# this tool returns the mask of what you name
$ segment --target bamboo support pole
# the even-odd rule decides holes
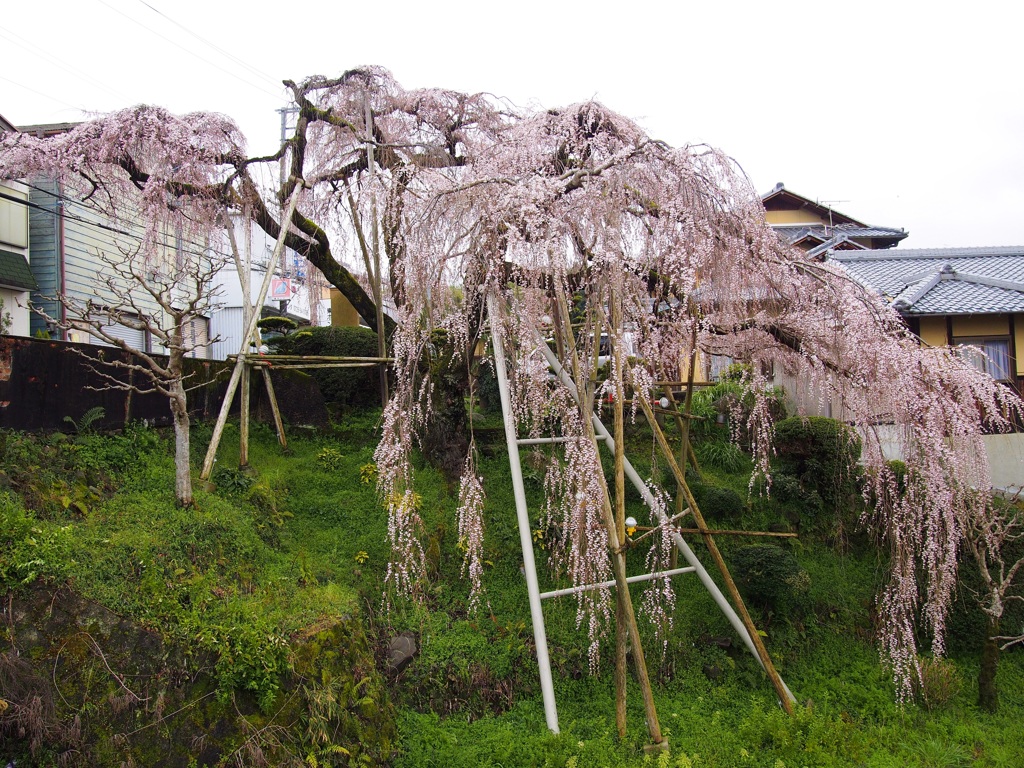
[[[691,335],[691,343],[684,402],[684,415],[676,418],[680,431],[681,437],[679,462],[685,471],[687,458],[692,456],[692,465],[698,476],[702,478],[701,473],[690,438],[692,397],[697,355],[697,327],[695,323]],[[675,501],[675,509],[680,513],[684,506],[683,492],[681,487],[677,483],[677,491]],[[669,566],[675,567],[678,563],[678,548],[673,548]],[[675,400],[671,387],[666,385],[664,389],[667,398],[674,406]],[[683,360],[680,354],[680,362]]]
[[[379,363],[372,362],[362,363],[323,363],[301,364],[276,364],[256,359],[250,359],[247,364],[256,368],[274,368],[279,370],[294,369],[302,370],[313,369],[352,368],[377,367]]]
[[[693,460],[693,465],[700,478],[701,474],[690,438],[690,428],[692,420],[692,401],[697,360],[697,327],[695,323],[691,336],[691,345],[684,402],[684,409],[683,420],[680,425],[682,437],[681,451],[688,451]],[[669,387],[668,394],[670,400],[674,399]],[[682,463],[685,470],[685,456]]]
[[[718,535],[733,535],[737,536],[787,538],[797,538],[799,534],[788,532],[752,531],[725,529],[677,528],[676,530],[680,533]]]
[[[383,308],[383,293],[380,252],[380,243],[375,178],[376,173],[375,152],[375,140],[372,108],[368,98],[364,102],[366,128],[368,133],[367,142],[367,158],[371,195],[371,240],[372,262],[371,284],[375,305],[375,317],[377,328],[378,356],[382,358],[386,355],[386,345]],[[382,364],[379,368],[379,382],[382,408],[386,406],[389,398],[387,374],[387,366]],[[366,259],[368,267],[370,259]]]
[[[620,542],[626,542],[625,517],[625,482],[623,458],[624,442],[623,384],[618,334],[621,329],[621,312],[615,292],[611,291],[609,301],[611,312],[611,333],[609,337],[614,364],[614,387],[613,426],[616,443],[614,458],[615,521],[617,537]],[[616,722],[619,738],[624,740],[626,733],[627,657],[628,633],[623,595],[617,591],[616,608],[616,656],[615,660]],[[621,548],[613,549],[613,557],[622,560],[623,568],[625,564],[625,551]]]
[[[388,363],[393,362],[393,358],[387,357],[328,356],[303,355],[305,356],[289,355],[260,354],[258,358],[251,358],[255,361],[266,361],[272,363],[307,362],[328,362],[337,363],[352,362],[368,364]],[[227,360],[236,360],[239,355],[229,355]]]
[[[279,441],[282,448],[287,449],[287,440],[281,415],[278,403],[269,370],[265,366],[261,370],[271,408]]]
[[[627,636],[633,650],[634,670],[641,690],[649,734],[654,745],[665,746],[665,740],[661,731],[654,702],[652,690],[634,609],[629,591],[624,557],[620,550],[624,537],[620,537],[607,487],[603,485],[602,508],[610,549],[613,554],[610,558],[616,587],[616,614],[618,619],[620,605]],[[597,447],[597,437],[592,419],[586,417],[593,412],[593,389],[588,387],[588,395],[582,397],[579,383],[574,383],[578,402],[582,410],[587,437]],[[581,378],[589,381],[589,365],[586,372],[581,368],[574,340],[569,337],[566,344],[578,382]],[[568,306],[563,292],[557,292],[562,318],[569,318]],[[546,352],[550,352],[541,338]]]
[[[670,530],[682,534],[701,534],[706,532],[711,535],[725,535],[751,537],[797,538],[799,534],[790,532],[753,531],[730,529],[704,529],[692,527],[671,527]],[[646,531],[642,535],[627,542],[630,547],[634,546],[657,531],[665,530],[665,526],[648,527],[644,526],[638,526],[637,531]]]
[[[690,511],[687,509],[679,512],[669,519],[660,525],[651,527],[643,526],[637,526],[636,530],[646,531],[635,539],[631,539],[626,543],[629,548],[635,546],[645,539],[652,535],[658,531],[666,530],[675,522]],[[681,530],[677,528],[673,530]]]
[[[248,466],[249,462],[248,454],[249,450],[251,389],[251,366],[245,365],[242,370],[240,385],[240,434],[239,467],[244,468]]]
[[[243,334],[242,348],[237,356],[236,361],[213,432],[200,475],[201,480],[210,480],[217,451],[230,410],[231,405],[246,363],[246,351],[256,327],[259,312],[253,312]],[[283,251],[285,239],[289,229],[289,224],[297,206],[299,197],[304,185],[301,179],[299,179],[285,208],[281,222],[281,229],[269,264],[275,264]],[[268,267],[263,280],[256,306],[261,307],[269,289],[274,270]]]
[[[676,461],[671,447],[657,422],[649,404],[643,398],[639,398],[641,406],[665,457],[677,481],[682,488],[693,517],[709,551],[724,580],[727,590],[740,617],[757,651],[758,657],[776,692],[782,706],[788,714],[793,714],[793,709],[791,695],[781,679],[753,622],[724,560],[707,526],[698,506],[685,480],[684,474]]]

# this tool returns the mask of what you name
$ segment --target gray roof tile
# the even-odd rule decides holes
[[[824,225],[774,225],[772,228],[792,244],[810,233],[822,240],[828,240],[843,233],[848,238],[870,238],[881,239],[885,238],[901,240],[907,237],[908,233],[902,229],[886,227],[866,226],[851,224],[842,224],[828,227]]]
[[[901,313],[911,315],[972,314],[1024,312],[1024,246],[1000,247],[875,250],[834,252],[829,258],[842,266],[864,284],[875,289],[895,304]]]

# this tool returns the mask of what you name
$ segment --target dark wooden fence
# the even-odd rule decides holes
[[[98,406],[104,408],[104,417],[92,425],[99,429],[118,429],[130,420],[145,420],[151,424],[167,425],[172,421],[167,398],[157,393],[142,394],[114,388],[96,372],[97,368],[127,383],[129,374],[125,369],[104,365],[104,361],[128,360],[128,353],[110,347],[0,335],[0,428],[34,431],[67,430],[72,428],[65,416],[77,421],[90,409]],[[285,420],[293,424],[327,425],[325,402],[316,384],[309,376],[293,371],[272,371],[273,381]],[[190,413],[197,420],[216,419],[232,368],[227,362],[189,359],[187,363]],[[251,377],[255,417],[270,420],[262,379],[259,375]]]

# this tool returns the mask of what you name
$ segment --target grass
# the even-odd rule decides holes
[[[661,724],[673,748],[668,756],[647,755],[642,705],[635,684],[630,684],[627,739],[615,736],[609,641],[601,645],[604,664],[598,677],[587,674],[585,633],[577,627],[572,597],[544,604],[562,734],[547,733],[540,696],[507,458],[499,441],[485,446],[479,465],[487,495],[485,603],[471,615],[456,542],[455,500],[443,478],[419,460],[415,488],[421,494],[430,583],[424,603],[383,611],[383,581],[388,558],[383,514],[364,467],[372,462],[374,414],[353,417],[331,435],[291,434],[286,454],[266,427],[254,428],[249,472],[237,472],[237,431],[229,431],[218,458],[223,483],[214,491],[197,489],[195,510],[176,509],[171,493],[173,470],[169,443],[146,430],[117,438],[43,439],[34,448],[16,435],[4,435],[9,493],[3,515],[11,538],[0,557],[0,575],[9,587],[36,576],[70,581],[81,593],[183,642],[225,649],[218,680],[224,689],[247,689],[270,702],[279,673],[291,663],[284,641],[330,615],[361,614],[380,646],[403,629],[415,631],[422,651],[390,691],[398,712],[399,741],[392,763],[396,768],[480,766],[729,766],[779,768],[806,766],[979,766],[995,768],[1024,765],[1018,726],[1024,710],[1024,660],[1021,653],[1005,653],[1000,670],[1002,710],[991,716],[975,708],[977,657],[967,652],[952,659],[964,685],[945,706],[930,712],[915,704],[900,708],[874,648],[872,606],[881,566],[872,552],[812,536],[785,543],[809,579],[807,590],[782,613],[755,615],[777,664],[800,703],[793,718],[781,712],[763,675],[744,648],[721,648],[707,638],[734,634],[696,578],[680,578],[672,633],[663,651],[648,624],[642,626]],[[779,518],[770,501],[747,497],[747,474],[708,466],[704,483],[731,487],[749,501],[736,527],[766,528]],[[78,474],[96,491],[77,509],[13,467],[15,458],[28,468],[63,455],[61,496],[76,494]],[[654,460],[649,435],[635,427],[630,434],[640,474],[665,476]],[[541,482],[536,476],[526,482],[531,509],[540,510]],[[557,585],[541,552],[538,561],[543,589]],[[193,436],[196,452],[204,451],[209,433],[200,425]],[[630,571],[643,570],[643,551],[630,553]],[[629,496],[629,512],[646,519],[638,496]],[[726,557],[745,541],[722,540]]]

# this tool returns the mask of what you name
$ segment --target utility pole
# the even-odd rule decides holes
[[[300,109],[296,106],[288,106],[275,110],[280,114],[281,126],[280,140],[282,145],[287,141],[290,130],[294,129],[295,123],[291,122],[290,118],[298,115]],[[280,188],[283,189],[288,176],[289,151],[282,154],[279,164],[279,180]],[[288,262],[288,248],[281,251],[278,269],[282,277],[287,277],[289,273]],[[310,286],[309,295],[311,322],[315,324],[313,316],[314,299],[312,290]],[[278,303],[279,309],[283,314],[287,312],[288,300],[283,300]],[[310,270],[307,265],[306,274],[310,275]],[[268,265],[268,269],[274,269],[273,265]],[[315,302],[319,301],[318,295]]]

